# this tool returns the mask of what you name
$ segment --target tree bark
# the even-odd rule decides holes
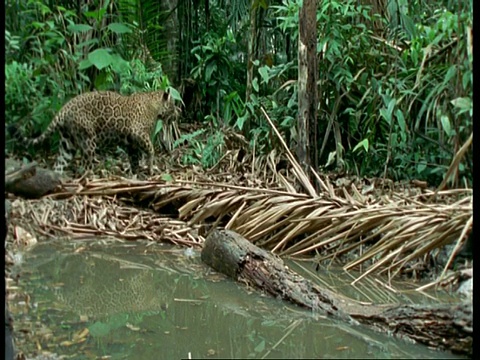
[[[309,167],[318,168],[317,144],[317,107],[318,103],[317,80],[317,51],[316,0],[304,0],[303,5],[300,10],[299,17],[298,65],[298,115],[297,130],[298,134],[297,151],[297,156],[306,173],[312,175]]]
[[[232,231],[223,231],[215,230],[206,238],[201,256],[202,261],[214,269],[240,282],[314,311],[318,311],[342,320],[361,323],[402,337],[406,337],[420,343],[446,350],[468,355],[472,355],[473,327],[473,308],[472,303],[424,305],[366,305],[322,288],[303,278],[286,267],[281,259],[271,253],[257,247],[240,235]]]
[[[252,0],[250,6],[250,27],[249,31],[248,52],[247,69],[247,73],[246,94],[245,101],[249,100],[250,95],[252,92],[254,72],[254,62],[257,56],[257,20],[258,4],[256,0]]]

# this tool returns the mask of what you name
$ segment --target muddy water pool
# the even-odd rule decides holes
[[[191,359],[334,358],[366,358],[375,359],[398,358],[426,359],[455,358],[455,356],[377,332],[362,326],[356,326],[336,321],[275,299],[236,283],[213,271],[201,262],[200,251],[157,244],[119,242],[109,239],[92,241],[59,239],[37,244],[32,249],[18,254],[20,261],[12,271],[20,275],[12,290],[13,297],[9,302],[15,320],[14,325],[18,335],[17,346],[28,358],[45,352],[71,359]],[[308,277],[314,275],[317,282],[321,274],[323,283],[337,283],[341,272],[327,271],[315,272],[312,263],[289,263],[290,267]],[[368,290],[346,286],[344,290],[347,295],[363,300],[369,297]],[[403,296],[402,301],[411,302],[431,301],[429,297],[412,292]],[[385,291],[386,302],[391,300]],[[370,288],[378,290],[378,285]]]

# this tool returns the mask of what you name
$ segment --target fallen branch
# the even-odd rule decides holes
[[[39,167],[35,162],[25,165],[20,162],[9,160],[10,165],[14,165],[14,170],[5,175],[5,191],[9,193],[29,199],[37,199],[55,190],[61,182],[60,179],[59,174]]]
[[[5,185],[6,189],[12,188],[20,181],[26,180],[34,176],[35,176],[37,163],[33,162],[24,166],[19,169],[16,169],[6,174],[5,175]]]

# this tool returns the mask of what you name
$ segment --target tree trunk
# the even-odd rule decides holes
[[[246,94],[245,101],[248,101],[251,93],[252,93],[252,86],[254,74],[254,62],[257,57],[256,51],[257,47],[257,21],[258,3],[256,0],[252,0],[250,10],[250,23],[248,47],[247,73]]]
[[[161,10],[169,14],[169,15],[165,22],[160,25],[164,26],[167,38],[166,43],[167,51],[173,55],[178,53],[178,43],[180,38],[179,33],[178,2],[177,0],[170,0],[166,2],[160,2],[159,6]],[[177,56],[170,56],[162,59],[162,66],[163,70],[168,76],[171,83],[178,84],[181,78],[177,78],[179,65],[177,62]]]
[[[422,305],[404,305],[400,304],[378,305],[367,305],[320,287],[303,278],[286,267],[281,259],[271,253],[259,248],[237,233],[227,230],[221,231],[215,230],[206,238],[201,255],[202,261],[216,270],[240,282],[314,311],[319,311],[339,319],[352,322],[358,322],[401,337],[407,337],[417,342],[441,349],[468,355],[472,355],[473,329],[473,303]]]
[[[311,174],[309,167],[318,168],[317,143],[317,107],[318,101],[317,84],[317,53],[316,0],[304,0],[299,16],[298,66],[298,115],[297,130],[298,134],[297,151],[297,156],[302,166],[307,174]]]
[[[362,22],[370,29],[376,34],[381,34],[384,30],[383,22],[379,19],[375,19],[373,15],[380,15],[382,19],[388,19],[389,17],[387,14],[387,1],[383,0],[361,0],[358,2],[362,5],[370,6],[369,15],[373,20],[367,21],[362,18]]]

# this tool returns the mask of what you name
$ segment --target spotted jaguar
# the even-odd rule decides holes
[[[60,132],[59,154],[55,166],[55,170],[62,172],[64,167],[74,156],[77,149],[81,151],[83,163],[85,170],[93,170],[96,151],[104,147],[111,147],[112,145],[123,146],[128,155],[130,163],[130,169],[133,174],[138,173],[140,160],[143,152],[148,155],[148,172],[152,174],[154,154],[154,148],[151,138],[158,116],[169,116],[177,111],[174,102],[169,93],[161,91],[138,93],[126,96],[110,91],[95,91],[81,94],[73,98],[64,105],[41,136],[31,141],[33,145],[40,143],[50,136],[56,131]]]

